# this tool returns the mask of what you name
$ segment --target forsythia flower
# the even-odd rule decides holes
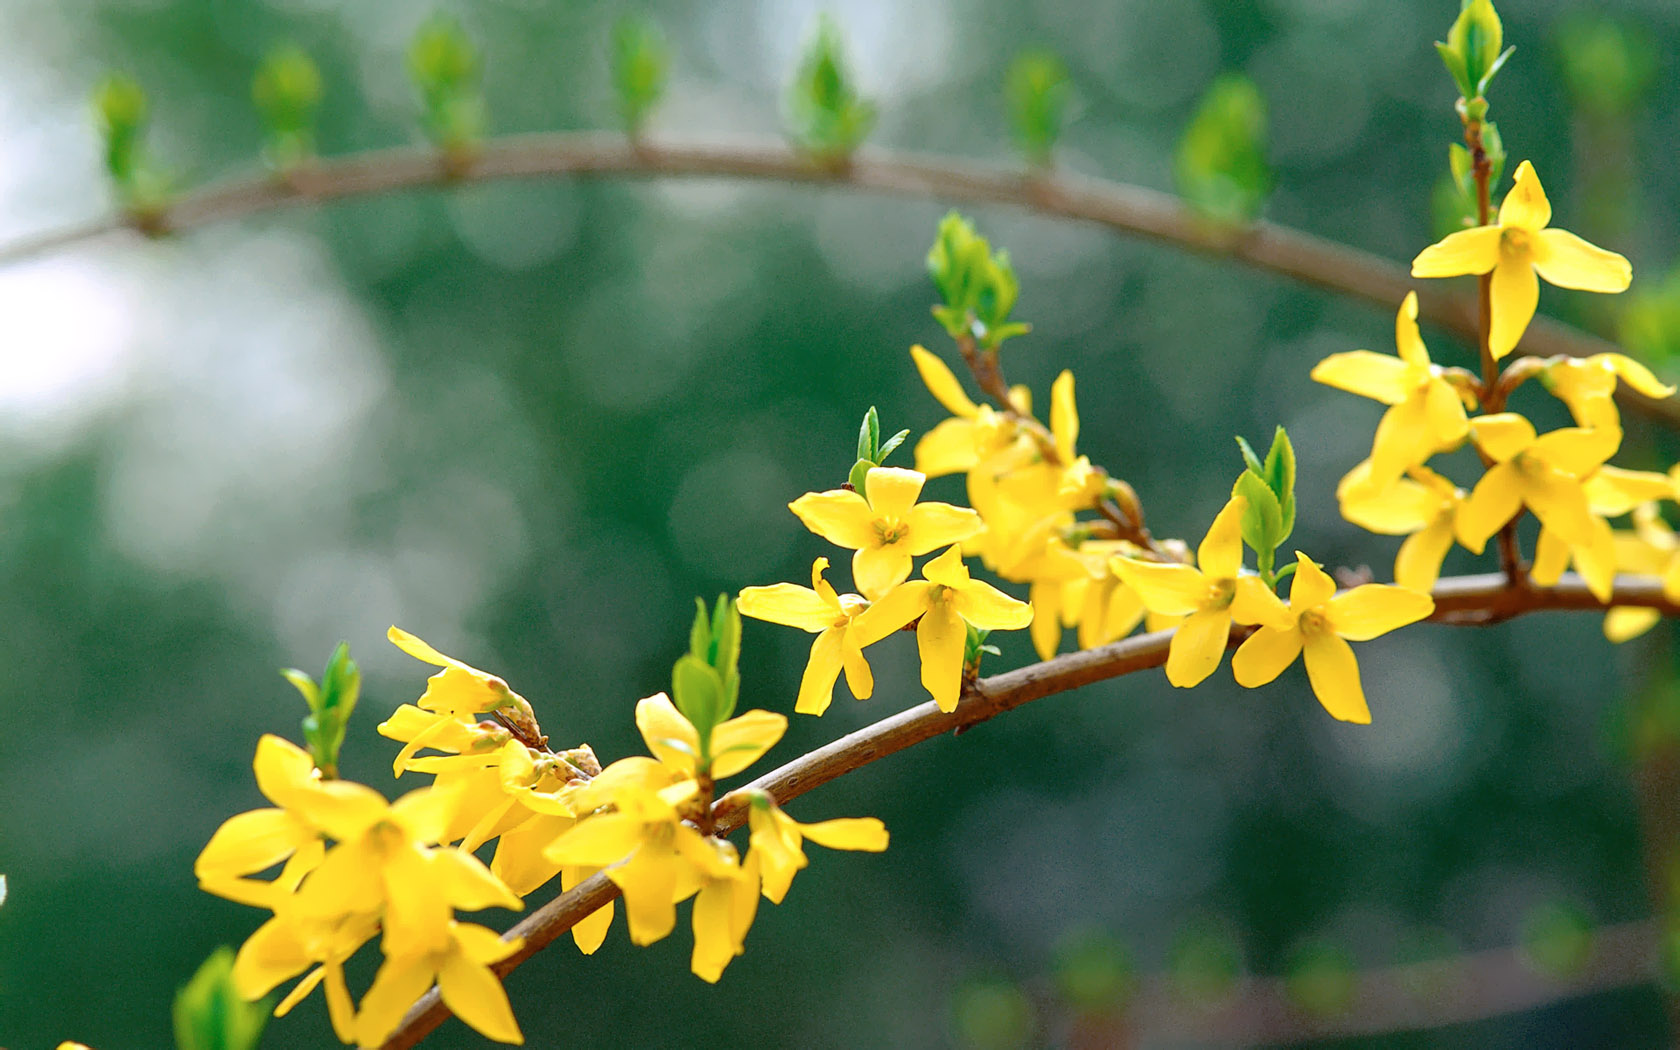
[[[762,710],[752,710],[716,725],[711,731],[708,751],[710,776],[717,780],[735,775],[753,764],[782,738],[788,723],[786,716]],[[699,732],[692,723],[677,710],[664,692],[637,702],[636,723],[648,748],[661,763],[675,774],[692,777],[700,770],[701,744]]]
[[[364,997],[356,1020],[355,1037],[362,1046],[377,1046],[393,1031],[414,1002],[436,982],[444,1003],[464,1022],[491,1039],[520,1045],[524,1041],[503,987],[489,965],[509,957],[523,945],[521,937],[506,942],[490,928],[450,920],[440,942],[416,953],[387,958]]]
[[[1368,724],[1371,720],[1350,641],[1365,641],[1427,617],[1435,608],[1431,596],[1399,586],[1366,584],[1338,596],[1334,581],[1306,556],[1297,551],[1297,570],[1291,585],[1289,606],[1276,618],[1260,627],[1237,651],[1231,665],[1237,683],[1250,688],[1271,682],[1301,654],[1315,695],[1330,714],[1339,720]]]
[[[1433,590],[1443,562],[1454,541],[1459,508],[1466,495],[1449,480],[1419,464],[1407,469],[1411,477],[1398,478],[1382,489],[1369,485],[1369,460],[1357,465],[1338,486],[1337,495],[1345,519],[1373,533],[1408,536],[1397,554],[1393,572],[1395,582],[1401,586],[1423,592]]]
[[[806,839],[832,849],[878,852],[884,851],[888,844],[888,832],[877,818],[841,818],[804,825],[788,817],[764,792],[754,792],[749,812],[750,848],[759,861],[763,896],[775,904],[781,904],[796,873],[808,864],[801,842]]]
[[[1589,548],[1595,541],[1593,518],[1581,480],[1600,468],[1619,446],[1622,432],[1615,429],[1562,428],[1538,437],[1531,423],[1519,414],[1508,412],[1476,418],[1470,425],[1477,444],[1494,462],[1459,509],[1458,536],[1471,551],[1480,553],[1488,539],[1527,505],[1547,528],[1571,548]]]
[[[860,700],[869,699],[873,690],[873,675],[862,653],[862,634],[853,628],[857,618],[869,605],[859,594],[839,595],[822,576],[829,565],[828,558],[817,558],[813,565],[811,589],[792,584],[746,587],[740,593],[737,607],[742,615],[790,626],[816,634],[799,690],[795,712],[820,716],[832,702],[835,683],[843,667],[853,696]]]
[[[1020,426],[1007,416],[986,405],[977,405],[968,397],[954,373],[935,355],[918,345],[911,348],[912,358],[924,383],[933,395],[954,417],[938,424],[917,443],[914,453],[917,469],[932,478],[952,473],[974,471],[982,464],[993,464],[999,457],[1023,463],[1030,454],[1030,442],[1023,437]],[[1011,405],[1018,411],[1024,411],[1022,403]],[[1025,397],[1013,397],[1012,401],[1025,403]]]
[[[970,576],[955,545],[922,566],[923,580],[901,583],[860,616],[859,628],[866,638],[884,637],[920,616],[917,632],[922,682],[943,712],[955,710],[960,694],[968,624],[984,630],[1025,628],[1033,616],[1031,607]]]
[[[1623,292],[1631,283],[1631,266],[1623,256],[1597,247],[1564,230],[1547,228],[1552,209],[1532,165],[1525,159],[1517,169],[1513,186],[1500,207],[1497,224],[1455,232],[1421,252],[1412,263],[1412,277],[1428,278],[1491,273],[1492,315],[1489,342],[1494,359],[1502,358],[1513,350],[1532,318],[1538,304],[1538,275],[1560,287],[1607,293]]]
[[[1234,496],[1217,515],[1198,550],[1198,568],[1125,557],[1112,558],[1113,571],[1133,589],[1152,613],[1185,617],[1173,635],[1165,671],[1170,682],[1177,687],[1191,687],[1206,679],[1217,668],[1227,644],[1233,619],[1246,624],[1276,619],[1283,606],[1256,576],[1241,576],[1242,560],[1241,518],[1248,503],[1240,496]]]
[[[1643,395],[1656,399],[1665,398],[1675,393],[1675,387],[1664,384],[1642,364],[1622,354],[1606,352],[1582,358],[1561,358],[1548,365],[1541,375],[1542,381],[1550,391],[1567,405],[1579,426],[1611,429],[1619,427],[1619,414],[1613,398],[1619,379]]]
[[[867,471],[864,495],[846,489],[806,494],[788,505],[808,528],[839,546],[855,550],[852,567],[854,581],[865,598],[876,599],[909,576],[913,557],[976,535],[985,527],[977,511],[941,503],[916,504],[927,475],[902,468],[876,467]]]
[[[1636,507],[1633,513],[1634,530],[1617,532],[1614,536],[1615,567],[1628,572],[1661,579],[1663,595],[1671,601],[1680,601],[1680,538],[1661,516],[1655,502]],[[1661,612],[1652,608],[1620,606],[1611,608],[1606,615],[1603,627],[1605,635],[1611,642],[1620,643],[1645,633],[1661,619]]]
[[[1381,488],[1402,475],[1407,467],[1423,462],[1436,452],[1455,448],[1469,433],[1465,407],[1457,390],[1443,378],[1441,369],[1432,363],[1417,327],[1417,293],[1408,293],[1396,318],[1397,357],[1360,350],[1330,355],[1312,369],[1311,379],[1391,406],[1377,426],[1370,462],[1369,483]]]

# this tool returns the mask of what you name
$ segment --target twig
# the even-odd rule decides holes
[[[630,140],[613,133],[567,132],[511,136],[487,141],[466,170],[449,171],[430,147],[398,147],[323,159],[284,182],[270,175],[239,177],[187,194],[154,221],[162,232],[179,232],[288,207],[403,189],[519,178],[612,176],[749,178],[831,185],[921,198],[1012,205],[1045,215],[1092,223],[1291,277],[1309,285],[1369,302],[1390,313],[1414,286],[1406,269],[1378,256],[1273,223],[1257,222],[1245,227],[1221,226],[1199,217],[1174,196],[1142,187],[1068,173],[1026,173],[1014,168],[961,159],[865,148],[842,166],[822,165],[771,139],[692,142]],[[1451,331],[1473,346],[1479,342],[1477,297],[1426,286],[1418,289],[1421,316]],[[112,217],[0,245],[0,266],[132,227],[128,217]],[[1618,349],[1612,343],[1538,316],[1524,335],[1526,353],[1584,357]],[[1624,392],[1629,407],[1671,425],[1680,425],[1680,406]]]
[[[748,791],[763,791],[781,804],[872,762],[948,732],[962,731],[1029,702],[1096,682],[1166,664],[1172,631],[1162,631],[1124,639],[1098,648],[1070,653],[981,680],[948,715],[930,701],[887,717],[791,761],[719,799],[713,809],[718,834],[726,834],[744,824],[750,804]],[[1455,624],[1485,623],[1543,610],[1590,610],[1615,605],[1655,608],[1669,616],[1680,616],[1680,606],[1663,595],[1660,580],[1619,577],[1611,603],[1600,603],[1576,574],[1566,574],[1554,587],[1510,586],[1501,573],[1445,578],[1436,586],[1434,621]],[[546,903],[509,930],[506,937],[524,936],[525,946],[493,968],[504,976],[585,917],[619,896],[619,889],[603,874],[597,874]],[[381,1050],[407,1050],[450,1015],[434,988],[417,1002]]]

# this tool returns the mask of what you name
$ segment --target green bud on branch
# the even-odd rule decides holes
[[[1030,325],[1008,320],[1019,293],[1019,284],[1006,251],[992,252],[988,240],[978,235],[971,224],[954,210],[943,218],[927,260],[929,272],[944,301],[932,311],[954,340],[971,336],[982,349],[994,349],[1007,339],[1030,331]]]
[[[1071,89],[1066,68],[1052,51],[1025,51],[1012,62],[1006,77],[1005,92],[1012,133],[1030,162],[1041,167],[1049,166],[1054,148],[1060,136],[1071,98]]]
[[[1461,11],[1448,33],[1446,42],[1436,42],[1436,47],[1462,98],[1472,100],[1485,96],[1487,87],[1514,49],[1503,49],[1502,24],[1491,0],[1463,0]]]
[[[1178,192],[1191,207],[1205,217],[1222,223],[1246,224],[1257,217],[1272,187],[1273,176],[1265,157],[1268,118],[1264,99],[1253,82],[1241,74],[1229,73],[1217,78],[1206,93],[1179,143],[1174,166]]]
[[[673,667],[673,705],[697,728],[702,750],[700,758],[703,765],[709,762],[711,732],[714,727],[732,716],[739,693],[738,666],[742,622],[733,600],[721,594],[709,615],[703,600],[696,599],[697,613],[691,627],[689,651]]]
[[[633,137],[639,134],[648,115],[663,96],[667,81],[669,62],[669,48],[657,24],[643,16],[631,14],[620,18],[613,28],[611,54],[611,75],[622,119],[627,132]]]
[[[844,60],[840,35],[833,21],[824,15],[806,48],[789,93],[789,112],[792,138],[797,146],[822,163],[838,164],[855,151],[873,127],[876,115],[875,106],[858,95]]]
[[[484,133],[485,109],[481,86],[481,64],[478,50],[457,20],[441,12],[429,18],[418,30],[409,48],[409,70],[421,98],[423,127],[429,138],[456,164],[469,162]]]
[[[315,765],[326,779],[336,778],[338,761],[348,722],[358,700],[361,679],[359,669],[350,655],[347,643],[340,642],[328,662],[319,685],[301,670],[287,669],[280,672],[304,697],[310,712],[302,721],[305,743]]]
[[[265,151],[270,164],[282,172],[290,171],[313,156],[315,151],[315,118],[323,93],[323,82],[318,68],[308,53],[292,44],[273,50],[260,65],[253,79],[252,98],[264,122],[266,137]]]

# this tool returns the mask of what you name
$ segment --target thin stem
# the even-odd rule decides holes
[[[955,710],[945,715],[932,701],[901,711],[795,759],[720,798],[712,809],[718,834],[725,834],[745,824],[753,793],[762,791],[781,804],[861,767],[948,732],[960,732],[1027,703],[1093,683],[1165,665],[1173,632],[1163,631],[1123,639],[1097,648],[1069,653],[980,680],[972,690],[965,690]],[[1429,619],[1446,624],[1485,624],[1543,610],[1601,610],[1613,605],[1654,608],[1671,617],[1680,616],[1680,605],[1666,596],[1658,579],[1618,577],[1610,602],[1600,602],[1573,572],[1551,587],[1512,586],[1501,573],[1442,579],[1434,589],[1435,611]],[[597,874],[540,907],[508,931],[504,938],[524,937],[522,948],[492,968],[504,976],[584,918],[617,897],[620,890],[603,874]],[[406,1050],[435,1028],[450,1014],[434,988],[418,1001],[381,1050]],[[1247,633],[1234,630],[1232,645]]]
[[[1389,315],[1414,286],[1406,269],[1378,256],[1273,223],[1258,222],[1239,229],[1207,224],[1172,196],[1142,187],[1062,172],[1024,176],[1018,169],[953,158],[864,149],[841,167],[820,165],[771,139],[633,144],[617,133],[577,132],[512,136],[484,141],[471,169],[451,177],[440,164],[435,149],[402,146],[325,159],[283,181],[268,174],[233,179],[185,195],[158,219],[162,232],[179,232],[299,205],[420,187],[507,179],[605,176],[747,178],[830,185],[917,198],[1012,205],[1055,217],[1091,223],[1287,276],[1309,285],[1373,304]],[[0,266],[134,227],[129,217],[119,215],[26,237],[0,247]],[[1475,300],[1430,285],[1419,289],[1420,316],[1471,342],[1479,338],[1479,309]],[[1536,317],[1524,337],[1529,353],[1582,357],[1618,349],[1613,344],[1551,320]],[[1670,425],[1680,425],[1680,405],[1623,393],[1631,408]]]

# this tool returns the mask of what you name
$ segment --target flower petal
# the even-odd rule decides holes
[[[586,955],[593,954],[603,942],[609,930],[614,912],[614,904],[610,901],[575,924],[572,929],[574,941],[580,952]],[[564,865],[561,869],[562,891],[568,891],[595,873],[596,869]]]
[[[883,823],[875,817],[859,818],[838,818],[811,824],[800,824],[800,832],[805,839],[831,849],[874,852],[884,851],[888,847],[889,837]]]
[[[1248,503],[1243,496],[1232,496],[1210,525],[1197,552],[1197,564],[1206,575],[1214,579],[1234,579],[1241,573],[1243,549],[1241,537],[1241,519]]]
[[[1631,263],[1620,254],[1600,248],[1568,231],[1560,229],[1544,229],[1535,234],[1533,264],[1540,276],[1555,286],[1601,293],[1620,293],[1630,286],[1632,275]]]
[[[1192,614],[1179,625],[1172,639],[1165,670],[1169,680],[1175,687],[1190,688],[1202,682],[1218,667],[1229,639],[1231,616],[1229,609],[1205,609]]]
[[[436,977],[441,999],[462,1021],[486,1037],[503,1043],[523,1044],[523,1036],[514,1017],[503,984],[487,966],[471,962],[456,954],[451,954],[444,959]]]
[[[844,490],[831,490],[819,493],[806,493],[788,505],[810,531],[841,547],[857,550],[872,546],[879,541],[879,535],[872,524],[876,516],[860,493]]]
[[[923,613],[927,604],[927,595],[933,585],[924,580],[906,582],[894,587],[853,620],[848,634],[860,647],[872,645],[904,627]]]
[[[1236,582],[1236,591],[1230,609],[1232,617],[1236,622],[1247,625],[1264,625],[1281,629],[1292,629],[1296,622],[1296,615],[1279,597],[1256,576],[1241,576]]]
[[[862,595],[872,601],[878,599],[908,578],[912,565],[912,558],[907,545],[901,542],[889,546],[861,548],[855,552],[852,561],[852,571],[854,582]]]
[[[1314,693],[1327,711],[1338,720],[1360,724],[1369,724],[1371,719],[1360,681],[1356,659],[1350,646],[1340,636],[1327,632],[1316,632],[1305,639],[1303,657]]]
[[[1326,605],[1326,621],[1336,634],[1353,641],[1366,641],[1427,617],[1433,612],[1434,602],[1429,594],[1398,586],[1365,583],[1333,598]]]
[[[1488,470],[1477,484],[1468,498],[1459,505],[1456,518],[1456,530],[1459,541],[1474,553],[1480,554],[1489,538],[1521,511],[1524,491],[1516,466],[1506,461]]]
[[[826,602],[812,589],[789,583],[780,583],[775,585],[745,587],[739,594],[737,607],[741,615],[797,628],[814,633],[830,628],[839,616],[839,610]]]
[[[1618,428],[1581,428],[1569,427],[1552,431],[1537,438],[1531,447],[1532,453],[1559,471],[1574,478],[1582,478],[1592,473],[1613,456],[1620,447],[1623,432]]]
[[[712,776],[719,779],[734,775],[753,764],[781,739],[787,729],[787,716],[757,708],[723,722],[714,728],[711,741],[711,752],[713,756]]]
[[[1071,370],[1063,370],[1054,382],[1051,389],[1050,426],[1057,452],[1063,464],[1074,462],[1079,423],[1075,399],[1074,378]]]
[[[1497,462],[1506,462],[1531,446],[1536,441],[1536,432],[1532,424],[1522,415],[1511,411],[1478,417],[1469,423],[1473,438],[1480,449]]]
[[[1390,405],[1399,403],[1411,393],[1412,385],[1408,381],[1411,371],[1407,363],[1395,357],[1366,350],[1354,350],[1330,355],[1319,362],[1311,371],[1310,378],[1317,382]]]
[[[989,584],[979,580],[971,580],[967,585],[955,591],[952,597],[952,607],[970,624],[984,630],[1014,630],[1026,627],[1030,624],[1033,614],[1031,606],[1008,595]]]
[[[1504,257],[1493,270],[1491,284],[1492,319],[1489,336],[1489,346],[1495,360],[1502,359],[1515,348],[1532,319],[1538,304],[1538,278],[1526,255]]]
[[[902,520],[908,517],[911,509],[915,504],[926,481],[926,475],[914,470],[894,467],[873,467],[867,473],[865,479],[865,494],[869,507],[876,516]]]
[[[1330,599],[1337,589],[1334,580],[1305,555],[1297,550],[1297,571],[1291,583],[1289,606],[1297,614],[1322,605]]]
[[[1418,299],[1415,291],[1409,291],[1396,315],[1396,345],[1399,358],[1407,364],[1428,367],[1431,363],[1427,350],[1422,340],[1417,321],[1418,313]]]
[[[1648,368],[1639,362],[1625,355],[1617,353],[1608,353],[1600,356],[1606,359],[1621,380],[1643,395],[1653,398],[1665,398],[1675,393],[1676,387],[1662,383]]]
[[[845,633],[842,629],[831,628],[818,636],[811,647],[809,658],[802,677],[795,709],[796,713],[820,716],[832,702],[834,687],[842,667],[842,646]]]
[[[1438,580],[1442,564],[1454,540],[1452,514],[1443,514],[1435,522],[1407,538],[1398,551],[1394,568],[1394,581],[1401,586],[1424,592],[1430,591]]]
[[[1498,264],[1501,233],[1498,227],[1489,225],[1455,232],[1425,249],[1412,261],[1411,276],[1421,278],[1433,278],[1486,273]]]
[[[1125,556],[1116,556],[1110,559],[1112,571],[1134,591],[1149,611],[1166,615],[1187,615],[1198,611],[1207,599],[1211,581],[1204,573],[1187,565],[1145,561]],[[1240,512],[1237,518],[1240,527]]]
[[[977,446],[978,429],[975,423],[966,419],[947,419],[923,435],[914,446],[916,469],[931,478],[969,471],[979,463]]]
[[[1512,226],[1536,232],[1549,224],[1552,213],[1552,208],[1537,175],[1529,161],[1525,160],[1519,166],[1513,178],[1513,187],[1507,194],[1499,209],[1498,220],[1500,226]]]
[[[1621,606],[1611,608],[1606,614],[1603,625],[1603,630],[1606,637],[1611,643],[1620,643],[1642,635],[1656,625],[1662,619],[1659,610],[1649,608]]]
[[[666,694],[662,692],[638,701],[635,711],[636,724],[651,754],[671,768],[693,772],[700,752],[699,730],[679,712]]]
[[[937,356],[920,345],[913,345],[910,351],[915,365],[925,385],[940,404],[954,416],[969,420],[978,413],[978,406],[969,398],[951,369]]]
[[[362,1046],[373,1047],[381,1045],[395,1029],[408,1009],[433,983],[434,971],[423,956],[418,959],[387,958],[361,1000],[355,1026],[356,1042]]]
[[[1593,541],[1593,523],[1596,519],[1591,515],[1584,492],[1578,481],[1558,471],[1548,469],[1531,472],[1525,479],[1522,497],[1545,527],[1553,530],[1572,547],[1590,545]]]
[[[1366,487],[1357,484],[1339,488],[1341,514],[1346,520],[1371,532],[1392,535],[1407,535],[1427,526],[1441,515],[1443,500],[1428,488],[1408,478],[1399,478],[1384,488]]]
[[[918,649],[921,661],[921,681],[942,711],[949,713],[956,708],[960,695],[963,658],[966,641],[966,628],[961,618],[949,602],[937,601],[923,615],[917,629]]]
[[[1296,659],[1302,649],[1302,634],[1294,628],[1282,629],[1264,625],[1247,639],[1234,654],[1231,665],[1234,678],[1242,686],[1252,688],[1271,682]]]
[[[906,522],[909,529],[908,543],[910,555],[918,555],[971,538],[984,530],[985,523],[976,511],[939,502],[917,504],[909,513]]]

